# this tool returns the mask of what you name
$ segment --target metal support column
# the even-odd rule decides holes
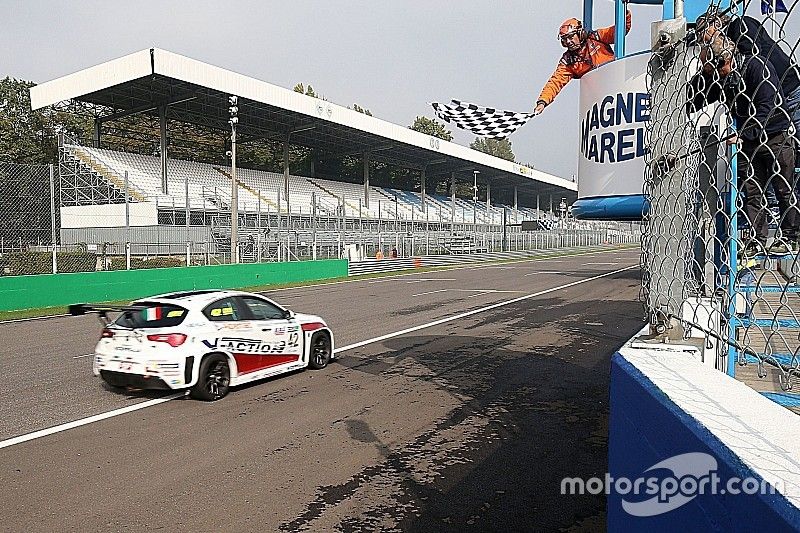
[[[284,183],[284,196],[286,204],[287,216],[287,220],[288,222],[288,217],[291,212],[290,206],[289,183],[290,170],[289,167],[289,136],[288,134],[284,143],[283,165]]]
[[[688,182],[685,178],[688,164],[686,155],[691,139],[686,137],[685,98],[685,67],[682,60],[675,60],[654,52],[648,72],[652,95],[651,119],[647,123],[649,131],[650,163],[645,171],[645,195],[651,200],[647,223],[651,228],[677,228],[643,240],[643,267],[649,281],[646,293],[651,334],[661,339],[683,340],[683,327],[679,320],[683,303],[689,292],[685,258],[690,255],[696,230],[689,215],[689,206],[695,204],[697,184]],[[681,43],[686,33],[685,22],[677,24],[670,21],[660,28],[675,43]]]
[[[231,231],[231,263],[236,264],[239,262],[238,244],[238,188],[236,166],[236,146],[237,142],[236,125],[232,123],[231,140]]]
[[[456,177],[455,172],[451,172],[451,185],[450,189],[451,195],[451,234],[453,230],[453,225],[455,221],[456,201],[456,194],[455,190],[456,182]]]
[[[363,173],[364,195],[364,206],[368,211],[370,207],[369,203],[370,193],[369,185],[370,177],[370,156],[369,152],[364,152],[363,157]],[[380,220],[380,211],[377,216]]]
[[[159,106],[159,120],[160,126],[159,130],[160,134],[160,149],[161,169],[162,191],[163,194],[168,194],[167,165],[168,167],[167,158],[168,155],[167,150],[167,106]]]
[[[616,1],[615,18],[614,51],[616,60],[625,56],[625,43],[626,31],[616,31],[616,29],[622,29],[626,28],[626,18],[627,2],[620,1]]]
[[[427,208],[426,203],[427,205],[426,194],[426,165],[421,170],[420,186],[421,190],[422,212],[427,214]]]
[[[93,123],[93,146],[96,148],[101,148],[101,130],[102,122],[96,118]]]
[[[590,30],[593,28],[593,0],[584,0],[583,13],[583,18],[582,22],[585,29]]]

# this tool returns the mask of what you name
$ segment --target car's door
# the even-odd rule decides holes
[[[245,374],[257,371],[265,368],[268,362],[262,352],[264,340],[259,323],[253,319],[247,306],[236,297],[225,297],[207,305],[203,310],[203,314],[212,324],[214,331],[203,339],[203,343],[210,350],[223,350],[231,353],[234,358],[239,374]]]
[[[247,310],[257,332],[262,340],[261,353],[264,358],[264,368],[286,365],[302,359],[302,346],[299,323],[293,318],[288,318],[285,311],[267,300],[253,296],[240,296],[239,299]]]

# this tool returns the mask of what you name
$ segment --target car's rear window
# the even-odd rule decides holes
[[[160,328],[177,326],[182,323],[188,313],[187,309],[175,305],[151,302],[137,302],[135,306],[142,306],[141,310],[122,312],[114,323],[125,328]]]

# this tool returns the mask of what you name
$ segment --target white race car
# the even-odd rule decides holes
[[[189,389],[192,397],[212,402],[226,395],[230,387],[308,367],[315,369],[324,368],[333,357],[333,334],[323,319],[317,316],[295,313],[258,294],[235,291],[198,290],[160,295],[135,301],[129,306],[97,306],[78,304],[69,306],[70,314],[80,315],[95,311],[105,324],[93,358],[93,372],[111,386],[159,389]],[[107,314],[120,312],[112,322],[107,321]]]

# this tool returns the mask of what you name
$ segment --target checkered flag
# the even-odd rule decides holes
[[[435,103],[431,104],[437,116],[446,122],[455,124],[459,128],[465,129],[480,137],[496,139],[504,139],[533,117],[533,113],[519,113],[511,111],[505,111],[484,107],[453,99],[450,104]]]

